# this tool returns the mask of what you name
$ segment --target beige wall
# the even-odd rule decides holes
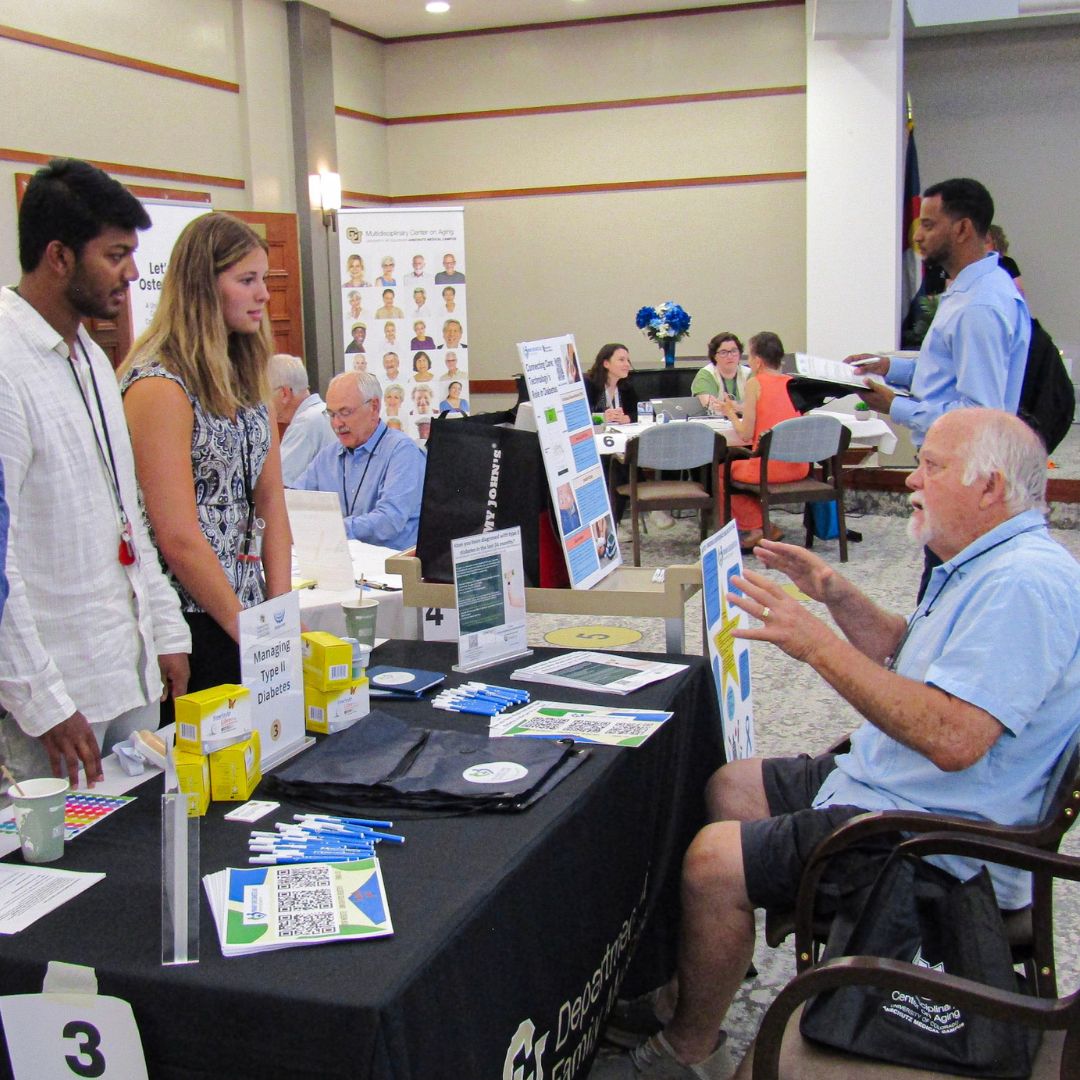
[[[4,105],[0,127],[0,147],[36,154],[83,157],[145,170],[161,169],[244,181],[243,189],[201,180],[171,180],[136,174],[119,175],[126,184],[209,191],[215,207],[293,212],[296,206],[293,178],[285,8],[276,0],[184,0],[181,19],[175,0],[116,0],[88,5],[84,0],[4,0],[2,22],[17,29],[242,85],[238,94],[0,38],[0,69],[4,74]],[[18,279],[14,174],[34,171],[38,165],[0,160],[0,225],[0,279],[7,284]]]
[[[1069,26],[950,36],[908,42],[906,80],[916,114],[916,135],[923,186],[953,176],[973,176],[986,184],[996,201],[996,218],[1010,236],[1010,252],[1021,268],[1030,306],[1062,349],[1080,358],[1080,321],[1076,261],[1080,246],[1080,215],[1077,211],[1076,185],[1080,170],[1080,26]]]
[[[676,298],[695,318],[690,338],[679,346],[685,354],[702,354],[713,331],[731,328],[743,334],[773,328],[795,349],[805,338],[804,183],[790,181],[590,193],[545,193],[516,198],[464,199],[469,283],[470,371],[474,379],[506,378],[518,370],[515,342],[570,331],[588,358],[607,340],[625,340],[638,363],[656,361],[659,351],[633,327],[637,307]],[[345,190],[380,195],[413,196],[801,171],[805,166],[805,98],[800,94],[595,111],[430,122],[386,127],[339,116],[339,158]],[[805,78],[803,8],[792,7],[382,46],[386,114],[395,117],[525,108],[804,84]],[[336,104],[377,113],[377,94],[359,72],[372,67],[371,42],[339,29],[334,38]],[[381,178],[373,166],[379,137],[385,140],[387,170]]]

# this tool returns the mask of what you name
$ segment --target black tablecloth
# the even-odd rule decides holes
[[[685,657],[689,671],[624,699],[598,694],[606,702],[675,710],[676,716],[639,750],[592,747],[587,762],[527,812],[399,821],[407,844],[379,851],[395,934],[383,939],[290,949],[233,959],[222,958],[210,909],[202,896],[200,964],[162,968],[160,962],[160,779],[134,790],[138,799],[70,844],[59,867],[107,873],[106,878],[18,935],[0,939],[0,993],[39,993],[47,961],[59,960],[95,967],[101,993],[120,997],[133,1005],[151,1077],[279,1077],[479,1080],[513,1075],[584,1076],[605,1015],[618,992],[638,992],[665,979],[674,963],[680,857],[703,817],[703,782],[722,759],[722,741],[708,669],[699,657]],[[213,804],[201,828],[201,872],[246,865],[249,825],[221,820],[229,804]],[[399,642],[379,647],[375,660],[448,671],[457,651],[452,646]],[[412,721],[432,727],[483,730],[487,720],[439,712],[422,702],[379,704]],[[585,701],[591,696],[560,688],[531,685],[534,699]],[[506,683],[513,664],[480,673],[488,682]],[[298,808],[285,804],[256,827],[287,818]]]

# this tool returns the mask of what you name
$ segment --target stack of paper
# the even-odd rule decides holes
[[[652,683],[665,679],[685,670],[687,666],[586,651],[574,651],[516,670],[510,675],[513,679],[594,691],[603,693],[626,694]]]
[[[632,747],[641,746],[674,713],[657,710],[645,710],[544,701],[538,701],[492,719],[488,730],[491,737],[520,736],[551,739],[571,738],[576,742]]]
[[[378,861],[375,857],[349,863],[301,863],[289,865],[229,868],[203,878],[224,956],[236,956],[296,946],[390,935],[393,931]]]

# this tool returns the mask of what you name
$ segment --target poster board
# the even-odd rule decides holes
[[[147,329],[157,308],[165,272],[176,240],[189,222],[212,211],[213,207],[207,203],[193,203],[172,201],[141,200],[152,221],[151,228],[139,232],[136,263],[139,274],[138,281],[132,282],[129,292],[133,341]]]
[[[342,291],[343,354],[335,358],[335,370],[360,370],[376,374],[383,391],[382,417],[389,426],[426,441],[432,419],[448,408],[467,414],[471,411],[468,368],[467,276],[464,237],[464,213],[461,207],[434,208],[416,207],[403,209],[344,209],[339,212],[339,280]]]
[[[726,761],[754,757],[753,703],[749,641],[733,637],[732,630],[749,626],[750,617],[727,601],[727,591],[738,592],[730,583],[732,578],[742,574],[742,559],[736,522],[732,520],[701,544],[702,590],[706,637],[708,644],[709,660],[721,718]]]
[[[517,344],[536,420],[536,425],[561,541],[572,588],[590,588],[616,569],[622,562],[607,486],[594,438],[591,413],[573,335]]]

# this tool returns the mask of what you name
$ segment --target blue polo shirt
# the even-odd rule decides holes
[[[1026,303],[993,252],[964,268],[943,295],[916,360],[892,357],[885,381],[891,386],[910,389],[912,397],[896,397],[890,409],[890,419],[911,429],[914,444],[920,447],[931,424],[945,412],[955,408],[978,406],[996,408],[1015,414],[1018,408],[1030,341],[1031,321]]]
[[[389,429],[381,419],[369,439],[353,451],[339,444],[322,448],[293,487],[306,490],[334,491],[339,495],[348,537],[368,543],[402,550],[412,547],[416,542],[426,463],[425,453],[405,433]]]
[[[1042,513],[1024,511],[995,528],[933,571],[924,599],[910,620],[896,663],[896,672],[956,696],[992,714],[1006,729],[980,761],[959,772],[942,772],[925,757],[865,722],[852,736],[850,752],[841,756],[815,798],[814,806],[848,804],[868,809],[925,810],[1006,824],[1029,824],[1038,820],[1049,772],[1080,726],[1080,564],[1049,536]],[[1030,901],[1026,875],[1008,868],[989,866],[1001,906],[1018,908]],[[955,875],[966,879],[978,866],[970,861],[944,856],[937,860]]]

